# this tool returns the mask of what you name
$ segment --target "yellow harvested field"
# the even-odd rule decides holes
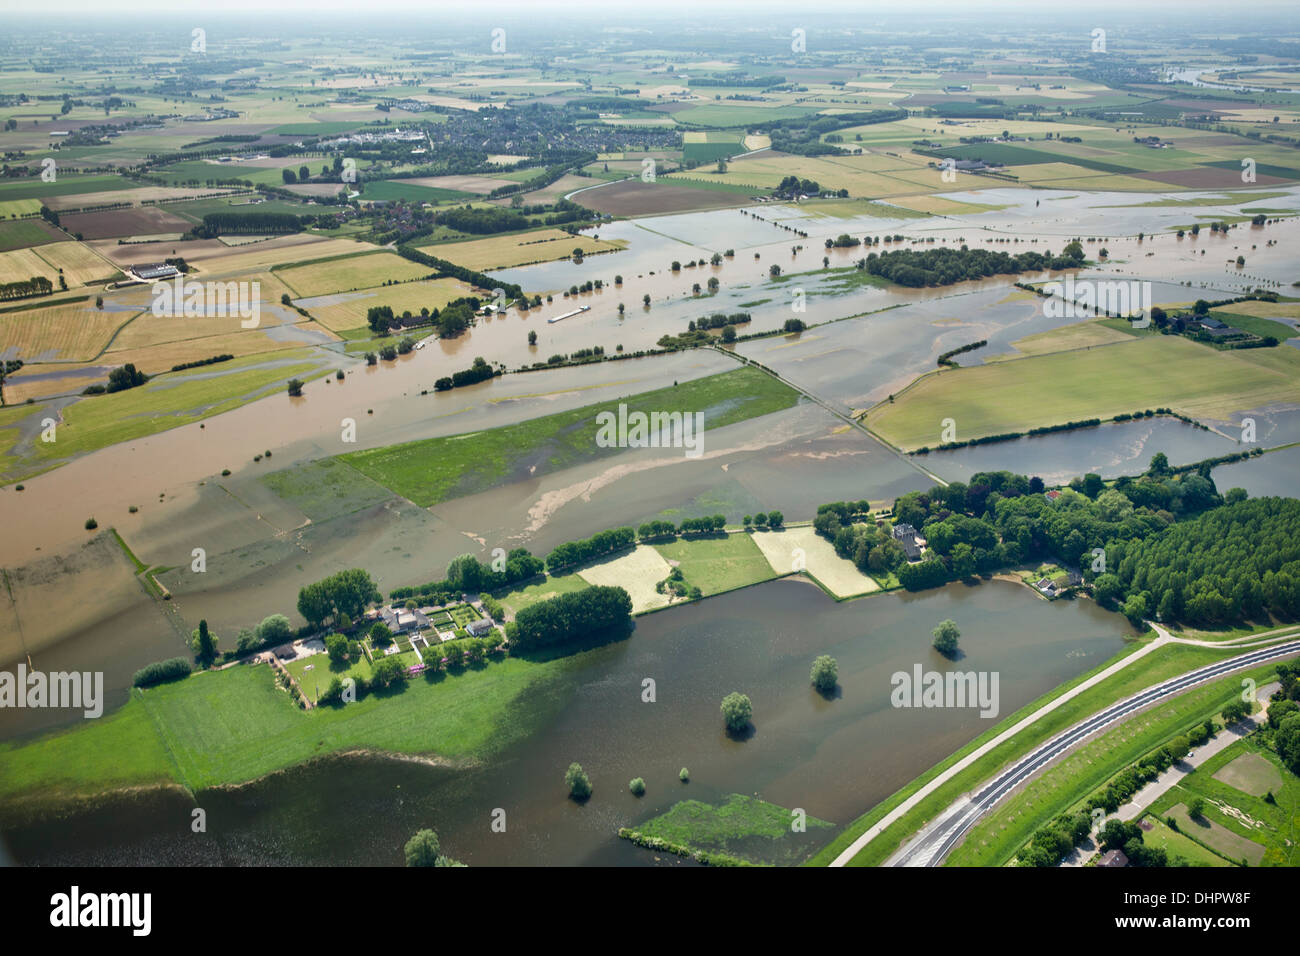
[[[225,195],[232,191],[214,189],[210,187],[198,188],[149,186],[137,188],[104,191],[91,194],[72,194],[46,197],[44,203],[56,212],[81,208],[91,202],[88,196],[93,196],[93,205],[98,206],[120,203],[138,204],[144,201],[170,200],[175,201],[218,195]],[[39,204],[41,200],[33,200]]]
[[[420,281],[363,290],[357,292],[298,299],[295,304],[307,309],[314,319],[330,331],[339,332],[364,326],[368,310],[373,307],[390,306],[398,316],[408,310],[417,315],[422,308],[440,309],[453,300],[473,293],[472,286],[452,278],[442,278],[436,280]]]
[[[971,203],[949,199],[941,196],[918,195],[901,197],[890,200],[894,204],[914,211],[937,215],[968,215],[1007,208],[1003,205]]]
[[[39,361],[79,362],[92,360],[108,345],[114,331],[130,320],[133,313],[113,312],[95,309],[92,298],[82,302],[43,307],[0,314],[0,346],[7,350],[16,350],[16,354],[26,362]]]
[[[815,180],[825,189],[846,189],[852,198],[881,198],[915,195],[922,190],[939,192],[971,189],[970,177],[959,177],[956,183],[944,183],[938,169],[926,168],[925,160],[917,157],[895,157],[866,152],[863,156],[802,157],[762,154],[731,163],[724,174],[710,173],[707,181],[772,190],[788,175]],[[701,178],[697,171],[688,175],[692,178]],[[676,173],[662,178],[669,183]]]
[[[57,287],[57,271],[37,255],[33,249],[20,249],[0,253],[0,283],[8,283],[28,280],[34,277],[43,276],[49,279]]]
[[[986,357],[985,361],[1008,360],[1027,356],[1081,349],[1132,341],[1132,336],[1120,330],[1111,328],[1096,321],[1082,321],[1067,326],[1030,335],[1012,342],[1015,352],[997,356]]]
[[[421,247],[426,253],[478,271],[499,268],[506,268],[568,258],[575,248],[581,248],[585,255],[616,251],[626,248],[626,241],[597,240],[587,236],[575,236],[558,229],[547,229],[526,233]]]
[[[669,597],[654,590],[656,583],[668,577],[672,569],[670,564],[653,547],[638,545],[632,550],[585,567],[576,573],[590,585],[620,586],[627,591],[632,601],[633,614],[669,605]]]
[[[1082,179],[1108,175],[1097,171],[1065,162],[1052,162],[1008,167],[1007,172],[1018,177],[1022,183],[1035,183],[1069,179]]]
[[[513,180],[477,175],[446,175],[442,176],[416,177],[400,181],[408,184],[473,193],[488,193],[499,188],[515,185]]]
[[[43,245],[34,250],[40,258],[47,262],[57,272],[61,268],[68,285],[71,287],[112,278],[118,270],[81,242],[66,241]]]
[[[787,528],[777,531],[755,531],[752,535],[753,540],[776,573],[782,575],[801,570],[805,571],[839,599],[880,591],[880,585],[872,578],[860,572],[852,562],[836,555],[832,544],[817,533],[810,525]]]
[[[277,278],[290,288],[296,296],[309,297],[374,288],[389,280],[404,281],[416,279],[429,275],[432,270],[427,266],[412,262],[392,252],[377,252],[288,267],[276,271]]]
[[[228,354],[240,357],[303,348],[304,341],[271,337],[264,328],[230,331],[219,334],[192,337],[145,346],[118,348],[115,341],[115,347],[101,356],[100,362],[116,365],[132,363],[149,375],[170,370],[176,365],[205,359],[217,355]],[[293,327],[329,335],[329,331],[312,322],[302,322]],[[230,318],[221,320],[164,319],[159,321],[180,323],[194,321],[222,321],[237,324],[237,319]],[[221,371],[221,365],[213,366],[214,371]]]
[[[199,262],[204,273],[219,275],[260,272],[273,266],[296,262],[306,262],[335,256],[354,255],[377,250],[377,246],[348,239],[325,239],[307,234],[296,234],[259,243],[250,249],[232,249],[215,240],[210,241],[212,246],[194,259],[182,252],[188,262]]]
[[[88,385],[107,380],[103,373],[84,370],[81,364],[39,364],[25,367],[14,375],[6,377],[3,390],[5,402],[12,405],[24,404],[28,399],[39,400],[50,396],[80,393]],[[51,373],[64,373],[51,378]]]
[[[1236,303],[1224,307],[1224,311],[1245,315],[1267,318],[1281,318],[1300,319],[1300,302],[1270,302],[1254,300]]]

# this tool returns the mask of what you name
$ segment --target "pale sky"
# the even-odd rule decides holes
[[[110,8],[100,0],[43,0],[39,5],[25,3],[0,10],[2,17],[39,19],[61,14],[120,17],[128,13],[150,13],[163,16],[201,15],[216,19],[231,14],[322,14],[370,16],[379,11],[428,17],[443,14],[478,17],[494,12],[528,14],[542,9],[581,12],[589,10],[605,19],[612,11],[638,18],[672,15],[672,11],[779,16],[785,11],[793,18],[806,18],[820,11],[860,15],[864,21],[901,18],[912,12],[969,16],[985,9],[1031,11],[1048,22],[1062,13],[1072,18],[1107,11],[1132,14],[1168,12],[1186,27],[1188,13],[1202,11],[1220,15],[1231,14],[1240,21],[1242,32],[1249,32],[1251,11],[1274,13],[1297,9],[1296,0],[1249,0],[1249,4],[1230,6],[1219,0],[1089,0],[1086,4],[1054,9],[1040,0],[907,0],[906,5],[876,0],[680,0],[483,0],[445,2],[441,0],[217,0],[114,0]],[[310,21],[303,22],[304,32],[310,32]]]

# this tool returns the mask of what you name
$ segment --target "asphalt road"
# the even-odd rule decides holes
[[[1241,669],[1300,652],[1300,641],[1292,641],[1254,651],[1200,668],[1150,687],[1079,722],[1042,744],[1001,773],[973,796],[955,803],[886,862],[886,866],[937,866],[987,811],[1035,774],[1103,728],[1161,700],[1179,694],[1195,685]]]

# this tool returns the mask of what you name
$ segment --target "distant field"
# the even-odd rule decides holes
[[[81,235],[86,239],[97,239],[188,232],[192,226],[191,222],[169,213],[158,205],[64,215],[60,218],[61,224],[68,232]]]
[[[419,246],[429,254],[478,271],[504,268],[568,258],[576,247],[588,255],[621,250],[627,246],[627,241],[598,240],[586,235],[575,236],[558,229],[546,229],[537,231],[475,240]]]
[[[65,241],[43,245],[34,250],[37,256],[49,264],[56,274],[61,270],[69,286],[73,287],[115,278],[119,271],[84,244],[77,242]]]
[[[605,214],[617,216],[637,216],[750,205],[751,194],[720,189],[698,188],[676,182],[669,176],[654,183],[644,183],[637,178],[578,193],[573,200],[583,206]]]
[[[29,362],[37,358],[48,361],[83,362],[93,359],[106,347],[114,331],[131,319],[133,313],[111,312],[94,309],[93,298],[79,303],[42,307],[0,314],[0,347],[16,349],[16,354]]]
[[[51,183],[43,182],[37,177],[6,182],[0,180],[0,202],[98,192],[127,188],[134,184],[115,175],[91,175],[89,176],[58,176],[57,180]]]
[[[620,401],[609,401],[468,435],[429,439],[338,456],[377,482],[423,507],[487,489],[517,474],[538,476],[619,452],[596,446],[596,413],[606,408],[616,412]],[[799,399],[797,393],[758,370],[744,368],[625,398],[629,411],[703,411],[706,428],[716,428],[793,406]]]
[[[443,278],[434,280],[407,282],[353,292],[296,299],[295,304],[307,309],[320,324],[334,332],[339,332],[364,327],[368,310],[376,306],[390,306],[398,316],[408,310],[417,315],[422,308],[441,308],[453,300],[474,293],[471,287],[457,279]]]
[[[316,363],[300,361],[273,368],[221,368],[223,374],[207,377],[195,375],[171,377],[117,393],[84,398],[62,410],[63,420],[56,443],[35,443],[32,462],[45,464],[130,439],[152,434],[202,419],[238,406],[256,397],[284,388],[285,382],[294,377],[305,378],[318,369]]]
[[[926,168],[927,158],[904,153],[894,156],[879,153],[817,157],[807,157],[765,152],[729,164],[725,173],[719,174],[706,170],[696,170],[666,177],[666,183],[683,176],[733,185],[741,185],[768,191],[773,190],[788,175],[816,181],[823,189],[846,189],[851,198],[888,199],[905,196],[914,196],[923,192],[953,192],[972,188],[971,177],[959,177],[957,182],[945,183],[937,169]]]
[[[254,204],[248,202],[249,197],[245,195],[232,199],[212,198],[162,204],[158,208],[194,224],[200,223],[205,215],[216,212],[246,213],[286,213],[300,216],[310,214],[314,208],[301,203],[292,202],[281,199],[273,199]]]
[[[12,217],[28,216],[39,212],[42,204],[40,199],[31,198],[8,201],[0,201],[0,219],[8,219]]]
[[[995,356],[983,355],[985,362],[1051,353],[1128,341],[1132,336],[1127,333],[1093,321],[1081,321],[1061,328],[1038,333],[1011,342],[1016,352]],[[955,360],[962,365],[962,356],[956,356]]]
[[[489,193],[496,189],[514,185],[513,173],[503,173],[498,176],[468,175],[451,175],[428,177],[418,177],[402,180],[402,182],[457,194],[466,194],[479,195]],[[518,171],[523,174],[518,179],[522,180],[537,174],[537,168]]]
[[[944,418],[954,419],[957,441],[1093,417],[1104,418],[1138,409],[1167,406],[1194,417],[1227,418],[1239,412],[1275,403],[1300,401],[1300,350],[1288,348],[1219,351],[1178,336],[1148,336],[1088,350],[1043,355],[928,374],[896,397],[894,404],[877,405],[868,416],[869,427],[905,450],[940,444]]]
[[[300,297],[308,297],[370,289],[381,285],[388,280],[404,281],[422,278],[430,274],[431,268],[410,261],[390,252],[374,252],[294,266],[275,270],[275,275]]]
[[[444,188],[436,188],[418,184],[409,179],[364,181],[360,200],[403,200],[434,203],[450,201],[470,201],[476,198],[476,194]]]
[[[33,249],[17,249],[11,251],[0,253],[0,283],[8,283],[27,280],[39,276],[45,276],[58,288],[57,269],[51,268],[49,264],[39,257]]]
[[[0,221],[0,253],[40,245],[65,239],[65,235],[41,219],[27,219],[23,220]]]

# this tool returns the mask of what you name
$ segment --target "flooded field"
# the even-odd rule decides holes
[[[932,453],[917,457],[917,461],[948,481],[966,481],[975,472],[1005,470],[1015,473],[1040,476],[1047,484],[1062,484],[1079,475],[1094,471],[1106,479],[1144,473],[1153,454],[1163,451],[1173,465],[1188,464],[1241,450],[1237,444],[1216,433],[1204,431],[1174,419],[1147,420],[1106,424],[1096,427]]]
[[[468,864],[570,864],[651,865],[655,856],[616,838],[616,831],[664,811],[681,798],[718,801],[730,792],[745,793],[843,825],[989,726],[972,710],[891,708],[891,673],[912,668],[998,671],[1000,718],[1061,682],[1097,665],[1121,648],[1127,625],[1087,601],[1045,603],[1020,586],[997,581],[975,586],[953,585],[921,596],[889,595],[837,604],[806,582],[779,581],[642,618],[628,639],[571,657],[560,676],[517,701],[508,720],[525,722],[532,734],[482,768],[460,771],[374,758],[328,758],[237,789],[199,793],[195,800],[208,812],[209,832],[199,837],[188,831],[190,800],[170,791],[117,796],[60,819],[10,825],[5,835],[11,854],[24,863],[399,864],[401,843],[418,827],[434,826],[448,851]],[[745,740],[732,739],[723,730],[716,701],[734,687],[754,699],[754,732]],[[929,630],[944,617],[960,622],[965,657],[953,665],[929,647]],[[808,663],[821,652],[839,660],[840,694],[827,700],[808,686]],[[576,759],[591,775],[595,794],[585,806],[565,799],[563,768]],[[639,801],[624,789],[632,776],[645,777],[648,795]],[[656,679],[657,702],[641,703],[641,681]],[[506,833],[491,832],[491,813],[498,807],[506,812]],[[692,771],[689,785],[676,779],[682,765]]]

